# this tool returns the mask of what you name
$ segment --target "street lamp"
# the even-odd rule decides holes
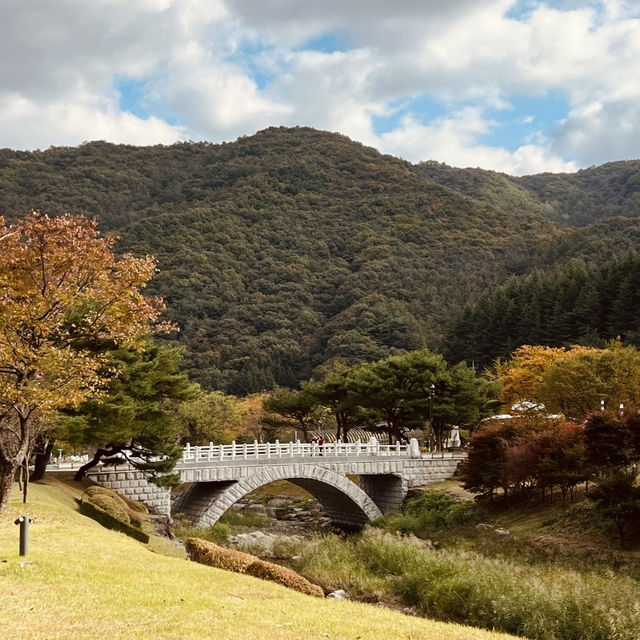
[[[429,388],[429,424],[430,434],[429,438],[431,441],[432,435],[435,439],[435,433],[433,429],[432,422],[432,416],[433,400],[435,393],[435,384],[432,383]],[[437,439],[436,444],[437,446]]]

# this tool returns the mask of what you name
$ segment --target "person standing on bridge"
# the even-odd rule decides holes
[[[321,436],[318,440],[319,451],[319,455],[322,456],[323,454],[324,442],[324,438],[322,437]]]

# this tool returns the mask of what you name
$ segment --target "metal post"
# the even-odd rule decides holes
[[[435,394],[435,384],[431,384],[429,388],[429,438],[430,442],[432,437],[434,438],[436,447],[437,447],[437,441],[435,438],[435,431],[433,430],[432,417],[433,402],[433,398]]]
[[[16,525],[20,524],[20,535],[19,556],[26,556],[28,552],[28,534],[29,524],[33,520],[27,516],[20,516],[15,522]]]

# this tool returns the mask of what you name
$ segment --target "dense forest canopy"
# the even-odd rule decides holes
[[[347,364],[377,360],[399,350],[439,347],[464,307],[513,278],[560,268],[575,259],[606,261],[620,252],[636,249],[640,236],[640,215],[639,162],[616,163],[570,175],[544,175],[518,179],[477,169],[459,170],[435,162],[414,166],[338,135],[305,128],[272,128],[229,144],[183,143],[170,146],[138,147],[95,142],[75,148],[55,148],[34,152],[0,150],[0,212],[13,221],[34,208],[53,215],[68,211],[98,216],[102,231],[120,235],[119,250],[156,256],[160,272],[149,285],[150,293],[165,297],[168,317],[182,329],[172,340],[187,346],[184,362],[191,376],[206,387],[242,395],[277,385],[294,386],[340,359]],[[469,358],[468,350],[451,348],[456,357]],[[577,226],[601,220],[595,226]]]
[[[433,161],[421,163],[415,167],[419,173],[449,187],[457,192],[489,205],[514,214],[526,212],[538,214],[566,226],[585,226],[612,217],[620,216],[640,218],[640,159],[608,163],[598,167],[591,167],[572,174],[555,174],[547,173],[529,176],[514,177],[492,171],[477,169],[458,169]]]

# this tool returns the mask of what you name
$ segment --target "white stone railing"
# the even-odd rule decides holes
[[[397,444],[393,445],[384,445],[373,438],[365,443],[359,441],[348,443],[333,442],[324,444],[295,442],[283,443],[266,443],[238,444],[234,442],[229,445],[215,445],[211,443],[205,446],[192,446],[188,444],[183,448],[182,463],[198,463],[222,461],[259,460],[267,460],[283,458],[315,458],[320,456],[345,458],[371,456],[420,457],[420,453],[417,440],[412,439],[408,445]]]

